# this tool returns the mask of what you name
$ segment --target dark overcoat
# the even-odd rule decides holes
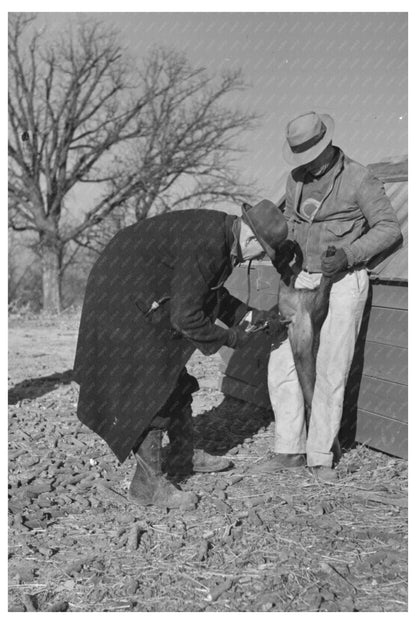
[[[80,420],[104,439],[122,462],[173,392],[180,374],[195,348],[207,355],[215,353],[226,342],[228,330],[213,323],[217,317],[229,326],[240,321],[248,309],[246,305],[230,295],[222,285],[232,271],[231,251],[234,238],[231,228],[236,217],[214,210],[188,210],[173,212],[147,219],[122,230],[110,242],[94,266],[88,279],[80,324],[73,378],[81,385],[77,413]]]

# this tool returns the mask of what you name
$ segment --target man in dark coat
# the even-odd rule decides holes
[[[198,389],[198,382],[186,372],[185,365],[196,348],[206,355],[215,354],[224,344],[237,349],[251,337],[239,324],[250,310],[246,305],[229,294],[223,285],[237,263],[267,254],[273,259],[279,244],[287,237],[287,225],[281,213],[271,201],[264,200],[255,206],[244,204],[242,218],[212,210],[190,210],[173,212],[150,218],[121,230],[110,242],[94,266],[88,279],[81,319],[74,369],[74,378],[80,386],[77,414],[80,420],[104,439],[122,463],[133,449],[138,464],[129,491],[130,499],[142,504],[176,507],[195,503],[195,495],[178,489],[161,474],[161,445],[163,430],[167,429],[170,442],[170,472],[181,473],[188,469],[212,471],[225,468],[224,458],[215,458],[201,451],[194,453],[192,429],[191,394]],[[264,322],[271,314],[252,310],[251,324]],[[214,323],[217,318],[227,325],[226,329]]]

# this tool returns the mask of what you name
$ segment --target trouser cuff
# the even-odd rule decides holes
[[[314,466],[324,466],[332,468],[333,464],[333,452],[327,453],[307,450],[307,465],[311,467]]]

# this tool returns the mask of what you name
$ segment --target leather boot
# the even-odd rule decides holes
[[[171,483],[162,475],[161,466],[161,454],[162,432],[161,430],[154,429],[149,431],[135,454],[137,465],[129,490],[128,495],[129,500],[140,505],[153,505],[163,508],[194,508],[198,500],[196,495],[191,492],[183,492]]]
[[[251,474],[273,474],[279,471],[297,469],[306,465],[306,459],[304,454],[296,454],[274,453],[272,459],[270,459],[259,463],[249,468],[247,472]]]
[[[224,457],[211,455],[200,449],[194,449],[194,438],[193,421],[191,405],[189,404],[178,408],[172,418],[167,430],[170,442],[170,445],[166,462],[166,470],[170,475],[183,476],[191,474],[194,472],[216,472],[224,470],[228,468],[232,465],[231,461]]]

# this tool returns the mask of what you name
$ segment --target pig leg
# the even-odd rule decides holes
[[[288,334],[299,382],[301,386],[304,398],[306,423],[308,427],[315,379],[315,361],[313,351],[313,328],[310,315],[304,311],[300,310],[296,315],[289,327]]]

